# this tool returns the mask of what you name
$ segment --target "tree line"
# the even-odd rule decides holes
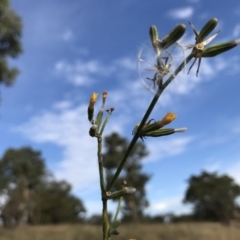
[[[45,162],[40,151],[36,151],[29,147],[25,147],[17,149],[8,149],[0,159],[0,195],[3,200],[0,209],[0,218],[4,226],[15,226],[23,224],[49,224],[86,222],[96,224],[101,224],[101,216],[94,215],[87,219],[85,217],[86,209],[84,206],[83,201],[71,193],[71,185],[66,181],[57,181],[46,167]],[[240,207],[236,200],[240,195],[240,186],[236,184],[232,178],[226,175],[221,175],[204,171],[197,176],[193,174],[188,180],[188,187],[182,202],[193,205],[192,213],[187,215],[176,216],[170,213],[163,215],[148,216],[143,212],[149,205],[146,192],[146,184],[152,177],[143,171],[141,162],[148,154],[147,148],[143,142],[138,142],[131,154],[126,164],[122,175],[115,187],[117,191],[124,185],[132,186],[137,189],[135,194],[124,196],[123,200],[122,219],[125,222],[168,222],[191,221],[215,221],[227,224],[233,219],[240,219]],[[128,144],[128,140],[115,133],[113,133],[104,139],[106,150],[103,158],[107,181],[109,182]]]
[[[81,200],[71,194],[71,185],[65,181],[56,181],[50,172],[46,169],[45,162],[41,155],[41,152],[34,150],[29,147],[25,147],[18,149],[8,149],[0,160],[0,193],[4,203],[1,207],[1,212],[0,217],[5,227],[6,226],[13,226],[21,224],[43,224],[52,223],[75,222],[81,221],[86,210]]]

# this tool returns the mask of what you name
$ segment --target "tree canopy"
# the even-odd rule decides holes
[[[148,202],[146,198],[146,192],[145,185],[151,177],[147,174],[142,172],[141,169],[142,169],[141,160],[148,155],[148,152],[145,145],[141,142],[138,142],[135,146],[128,159],[125,165],[122,173],[115,186],[115,190],[119,190],[122,188],[124,179],[127,183],[127,186],[133,187],[138,190],[133,194],[124,196],[124,208],[123,215],[125,220],[134,221],[139,221],[143,214],[143,210],[148,206]],[[104,140],[106,150],[103,156],[103,165],[106,170],[106,174],[107,182],[110,181],[118,166],[123,156],[126,151],[128,146],[128,142],[126,138],[123,138],[116,133],[112,133],[111,135],[107,136]]]
[[[39,191],[39,195],[37,201],[39,203],[37,208],[35,209],[36,219],[37,223],[41,224],[45,224],[54,223],[54,224],[61,223],[73,223],[82,221],[85,211],[86,211],[81,200],[71,194],[71,186],[65,181],[52,181],[45,184]]]
[[[18,69],[16,68],[10,67],[8,61],[9,57],[11,58],[15,58],[22,52],[22,48],[20,40],[22,32],[22,27],[21,18],[11,9],[9,0],[1,0],[0,3],[0,84],[3,84],[7,86],[11,86],[13,82],[18,73]]]
[[[54,180],[51,174],[47,170],[40,151],[36,151],[28,147],[17,149],[8,149],[0,160],[0,193],[6,197],[6,203],[1,208],[1,214],[0,216],[5,226],[12,226],[20,224],[27,224],[64,223],[81,221],[83,215],[86,211],[81,200],[71,194],[71,185],[65,181],[58,181]]]
[[[193,204],[193,212],[195,220],[210,221],[219,221],[228,224],[230,220],[234,218],[235,212],[239,210],[236,200],[239,195],[240,197],[240,186],[236,184],[232,178],[226,175],[219,176],[217,173],[208,173],[204,171],[198,176],[193,175],[189,178],[188,182],[188,186],[187,190],[185,194],[184,203],[189,203]]]

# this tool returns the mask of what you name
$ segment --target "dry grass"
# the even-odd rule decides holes
[[[145,240],[240,240],[240,225],[236,225],[229,227],[225,227],[218,224],[208,223],[183,223],[179,224],[159,224],[137,225],[124,225],[120,226],[121,235],[112,237],[113,240],[126,240],[130,239]],[[77,225],[60,225],[58,226],[45,226],[25,227],[21,227],[14,229],[6,229],[0,228],[0,239],[3,240],[101,240],[101,226]]]

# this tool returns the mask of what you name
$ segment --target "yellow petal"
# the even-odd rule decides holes
[[[166,114],[164,118],[160,121],[159,120],[158,125],[162,127],[170,123],[174,120],[175,120],[177,116],[173,113],[170,112]]]
[[[90,99],[89,106],[90,109],[93,109],[94,107],[94,105],[97,99],[98,95],[97,93],[93,93]]]

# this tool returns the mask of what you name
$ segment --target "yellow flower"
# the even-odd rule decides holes
[[[175,120],[177,116],[173,113],[170,112],[166,114],[164,118],[160,121],[157,122],[157,125],[160,127],[162,127],[170,123],[174,120]]]
[[[97,93],[93,93],[90,99],[89,105],[89,109],[94,109],[94,106],[97,99],[98,95]]]

